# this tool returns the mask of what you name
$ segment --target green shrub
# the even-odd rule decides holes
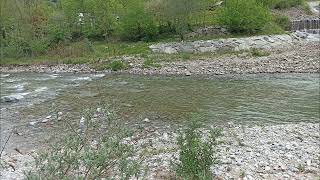
[[[120,20],[119,30],[120,32],[120,36],[123,40],[136,41],[150,41],[155,39],[158,34],[158,30],[157,26],[152,18],[151,14],[147,13],[144,8],[144,4],[139,2],[134,2],[129,4],[125,14]]]
[[[182,61],[183,60],[190,60],[191,59],[191,55],[186,53],[185,53],[181,54]]]
[[[265,8],[262,4],[258,3],[254,0],[230,0],[226,2],[225,6],[218,11],[217,16],[217,20],[219,24],[227,27],[230,32],[237,33],[255,33],[260,32],[267,23],[271,21],[271,16],[267,8]]]
[[[109,65],[109,67],[112,71],[116,71],[124,69],[128,66],[120,60],[114,60],[116,61],[112,61]]]
[[[121,119],[117,117],[115,113],[108,108],[100,108],[102,110],[90,109],[83,113],[83,118],[77,122],[73,122],[68,119],[61,121],[66,128],[64,134],[60,136],[52,138],[53,142],[50,148],[44,149],[36,158],[36,169],[26,173],[27,179],[111,179],[117,175],[120,179],[130,179],[138,176],[140,167],[137,161],[130,159],[135,153],[132,145],[123,142],[124,139],[131,136],[132,134],[121,121]],[[98,117],[93,115],[99,113]]]
[[[179,157],[178,162],[174,164],[174,168],[178,176],[179,176],[185,179],[213,179],[210,169],[211,166],[216,163],[215,151],[214,147],[218,144],[216,138],[221,135],[221,131],[215,129],[211,129],[208,139],[202,141],[202,137],[199,131],[200,125],[194,118],[188,125],[186,130],[184,134],[180,134],[177,139],[178,143],[179,151]]]
[[[278,14],[280,15],[276,15],[273,17],[273,21],[278,25],[284,30],[290,30],[291,26],[291,23],[288,17],[283,15],[282,15]]]
[[[283,29],[278,25],[275,22],[271,21],[272,22],[268,22],[262,29],[260,33],[261,34],[268,35],[277,34],[281,34],[285,33]]]

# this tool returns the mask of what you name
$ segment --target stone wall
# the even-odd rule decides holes
[[[315,34],[310,34],[303,32],[294,32],[296,33],[282,35],[258,36],[243,38],[233,38],[223,39],[209,40],[205,40],[190,42],[181,42],[163,43],[155,44],[148,47],[154,52],[159,53],[173,54],[178,53],[203,53],[208,52],[231,51],[244,51],[252,49],[256,49],[269,50],[287,48],[293,46],[296,42],[303,41],[320,41],[320,36]]]
[[[315,32],[319,32],[320,26],[320,18],[316,19],[309,19],[297,20],[291,21],[291,31],[302,31],[313,30]]]

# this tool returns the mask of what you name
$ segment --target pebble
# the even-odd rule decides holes
[[[151,121],[147,118],[146,118],[142,121],[145,122],[149,122]]]
[[[32,122],[29,122],[29,125],[34,126],[38,123],[35,121]]]
[[[45,119],[40,122],[45,123],[49,122],[49,119]]]
[[[320,43],[311,42],[305,43],[301,42],[283,51],[277,51],[279,50],[271,51],[270,55],[266,57],[239,57],[227,54],[220,56],[214,56],[208,55],[196,60],[185,61],[160,62],[161,68],[153,68],[147,69],[141,67],[145,59],[133,58],[134,67],[122,71],[123,73],[153,75],[205,75],[239,74],[272,73],[319,73],[320,65],[318,61],[318,50],[320,47]],[[88,73],[97,72],[86,65],[64,65],[62,64],[53,66],[45,65],[15,66],[0,66],[0,71],[3,72],[46,72],[50,73],[53,71],[62,73],[63,72]],[[192,68],[192,74],[188,71]],[[104,72],[111,72],[110,70],[106,70]],[[180,67],[186,67],[184,68],[178,68]]]
[[[191,72],[188,71],[184,74],[187,76],[191,76],[192,75]]]

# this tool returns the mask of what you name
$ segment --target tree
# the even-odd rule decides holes
[[[158,34],[158,29],[156,24],[153,19],[153,18],[150,13],[146,11],[144,1],[140,0],[137,1],[128,3],[127,4],[123,16],[120,16],[120,21],[119,30],[121,38],[125,40],[137,41],[142,40],[146,41],[153,40]]]
[[[202,9],[204,5],[204,1],[202,0],[165,0],[164,2],[165,4],[164,13],[166,17],[175,28],[176,31],[179,35],[182,40],[184,39],[184,35],[190,28],[189,23],[189,19],[191,15],[198,11]]]

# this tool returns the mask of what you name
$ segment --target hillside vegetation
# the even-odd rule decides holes
[[[270,8],[284,8],[303,5],[304,0],[227,0],[221,3],[216,0],[134,0],[130,1],[118,0],[1,0],[1,7],[0,25],[1,33],[1,64],[5,64],[9,61],[24,58],[36,58],[41,57],[46,59],[59,58],[103,57],[123,52],[119,54],[134,54],[146,51],[148,42],[184,40],[186,34],[200,27],[217,25],[226,27],[232,36],[260,34],[271,34],[282,33],[284,28],[288,26],[288,18],[275,16],[271,14]],[[135,47],[130,49],[126,47]]]

